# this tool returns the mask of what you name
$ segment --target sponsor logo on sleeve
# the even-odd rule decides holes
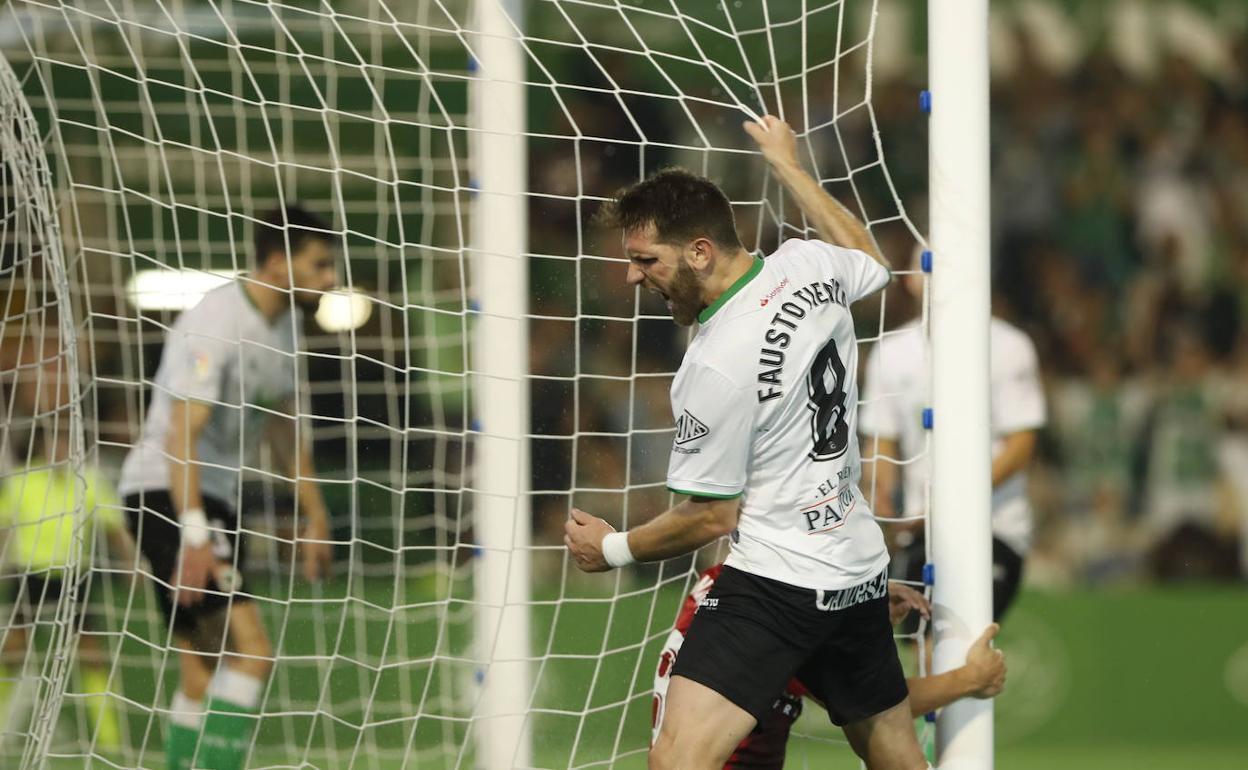
[[[673,451],[686,454],[700,453],[700,449],[689,449],[684,446],[710,434],[710,428],[686,409],[676,423],[676,432]]]

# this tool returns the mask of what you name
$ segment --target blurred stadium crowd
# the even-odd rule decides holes
[[[1056,78],[1032,60],[996,93],[994,199],[995,260],[1001,312],[1016,319],[1036,339],[1045,371],[1054,420],[1033,495],[1041,516],[1042,550],[1055,574],[1068,571],[1096,581],[1142,572],[1161,578],[1200,577],[1230,578],[1248,573],[1248,412],[1243,383],[1248,371],[1248,190],[1248,36],[1234,46],[1236,81],[1218,82],[1201,74],[1193,60],[1171,54],[1151,82],[1127,77],[1104,52],[1094,53],[1074,77]]]

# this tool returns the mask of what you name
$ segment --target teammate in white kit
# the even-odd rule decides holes
[[[926,435],[921,414],[930,404],[930,345],[921,325],[916,321],[884,336],[868,355],[864,375],[864,400],[860,412],[859,431],[878,456],[897,459],[919,458],[902,466],[902,508],[895,511],[896,465],[885,460],[875,463],[875,512],[882,517],[902,516],[910,520],[899,539],[904,551],[897,557],[899,577],[920,580],[925,559],[924,541],[910,532],[921,528],[925,507],[924,486],[930,474],[930,458],[923,454]],[[990,323],[990,422],[992,435],[993,618],[999,621],[1016,596],[1020,585],[1023,562],[1032,544],[1032,511],[1027,495],[1027,468],[1034,455],[1038,430],[1046,423],[1046,408],[1034,345],[1024,332],[995,316]],[[902,279],[908,291],[917,298],[922,297],[922,277],[912,272]]]
[[[789,240],[765,260],[750,256],[739,241],[728,200],[712,182],[682,170],[666,170],[620,193],[605,220],[622,231],[630,281],[664,296],[678,325],[701,323],[671,388],[676,429],[666,484],[689,499],[629,532],[617,533],[603,520],[574,509],[564,538],[580,569],[591,571],[678,556],[731,533],[731,548],[722,574],[696,614],[673,672],[662,729],[650,752],[650,768],[720,768],[797,674],[872,770],[918,770],[927,766],[915,737],[903,674],[889,624],[885,540],[858,485],[860,469],[856,419],[857,346],[850,304],[886,286],[891,275],[865,227],[801,169],[791,128],[772,116],[744,127],[823,240]]]
[[[308,441],[297,441],[297,337],[304,309],[314,309],[336,280],[331,234],[326,222],[294,205],[270,214],[256,226],[253,273],[207,293],[198,304],[182,313],[168,332],[140,440],[125,459],[120,485],[133,535],[151,565],[158,599],[180,654],[180,685],[171,705],[166,754],[168,769],[201,768],[241,770],[272,653],[258,610],[246,593],[234,592],[244,556],[239,533],[239,478],[243,467],[257,467],[251,455],[266,434],[275,450],[286,454],[288,476],[295,480],[304,527],[300,536],[304,574],[309,580],[319,576],[330,560],[328,516],[317,484]],[[216,655],[226,654],[219,667]]]

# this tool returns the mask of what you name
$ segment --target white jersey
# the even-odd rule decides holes
[[[269,416],[292,403],[296,392],[296,336],[302,313],[285,311],[270,323],[253,304],[240,282],[232,282],[208,292],[197,305],[183,312],[168,331],[141,437],[124,462],[119,490],[124,496],[143,490],[169,490],[171,467],[166,448],[172,401],[185,399],[211,404],[212,412],[199,439],[195,454],[200,467],[201,492],[235,508],[241,468],[255,465],[253,458]]]
[[[890,272],[863,253],[817,241],[788,240],[767,260],[756,260],[747,273],[699,315],[700,325],[672,385],[672,405],[677,427],[666,484],[675,492],[700,496],[741,499],[739,521],[726,563],[736,569],[797,586],[815,589],[842,589],[862,583],[879,573],[889,562],[882,533],[857,485],[861,474],[856,430],[858,353],[850,304],[888,284]]]
[[[924,514],[926,501],[924,487],[930,474],[930,458],[924,453],[926,432],[922,424],[922,411],[931,404],[930,345],[917,321],[883,337],[868,356],[865,372],[864,401],[861,409],[860,430],[865,441],[874,435],[898,442],[901,458],[920,458],[902,466],[904,504],[902,511],[907,517]],[[1005,435],[1040,428],[1046,423],[1046,410],[1035,347],[1025,333],[1002,320],[992,318],[990,326],[990,421],[994,458],[1002,448]],[[1030,550],[1032,537],[1032,513],[1027,494],[1027,475],[1024,469],[994,487],[992,498],[993,534],[1023,556]]]

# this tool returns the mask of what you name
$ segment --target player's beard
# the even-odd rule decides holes
[[[678,263],[675,275],[668,289],[668,303],[674,322],[681,326],[690,326],[695,322],[703,306],[701,295],[701,285],[695,272],[682,258]]]

